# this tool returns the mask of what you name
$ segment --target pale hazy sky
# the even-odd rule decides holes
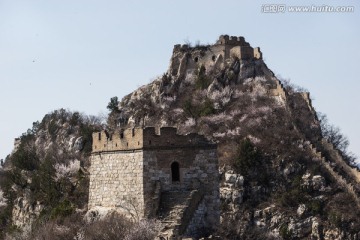
[[[187,40],[194,42],[198,40],[202,43],[214,43],[220,34],[243,36],[253,47],[260,46],[266,63],[274,72],[309,90],[314,99],[313,104],[318,111],[326,113],[330,121],[341,128],[343,133],[351,140],[350,150],[360,156],[360,127],[358,123],[360,116],[360,94],[359,64],[360,50],[360,1],[332,0],[287,1],[251,0],[244,1],[234,0],[163,0],[159,1],[81,0],[0,0],[0,158],[4,158],[11,152],[14,138],[32,127],[32,122],[39,120],[47,113],[55,109],[66,108],[90,114],[107,113],[106,106],[112,96],[122,97],[166,71],[174,44],[183,43]],[[355,6],[353,13],[294,13],[286,10],[282,13],[262,13],[262,5],[271,3],[302,6]]]

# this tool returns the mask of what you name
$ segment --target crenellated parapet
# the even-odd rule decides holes
[[[113,151],[124,150],[128,150],[141,149],[143,146],[142,135],[143,137],[143,129],[139,128],[133,128],[131,129],[123,129],[112,134],[111,134],[104,130],[100,132],[95,132],[92,134],[93,144],[92,148],[94,153],[99,152]]]
[[[221,35],[217,41],[216,44],[221,45],[228,45],[241,46],[250,47],[250,45],[249,43],[245,41],[245,38],[241,36],[239,37],[235,36]]]
[[[163,127],[159,129],[159,134],[154,127],[147,127],[145,128],[134,128],[122,129],[111,134],[104,130],[100,132],[93,133],[93,153],[103,152],[135,150],[153,148],[170,148],[193,147],[214,147],[215,145],[207,141],[204,136],[194,133],[183,135],[177,134],[177,129],[172,127]]]
[[[337,149],[334,148],[333,144],[322,138],[321,143],[329,153],[328,157],[326,159],[323,155],[316,147],[309,143],[309,148],[315,157],[313,160],[319,162],[328,172],[333,179],[333,180],[337,182],[339,186],[349,193],[354,199],[356,204],[360,207],[360,199],[358,189],[354,188],[354,184],[359,184],[360,178],[360,174],[356,168],[352,168],[346,164],[344,160],[341,156]],[[339,168],[346,173],[347,177],[343,176],[339,174],[337,168]]]
[[[230,52],[230,57],[237,57],[240,59],[262,59],[262,53],[259,47],[255,48],[251,47],[249,43],[245,41],[245,38],[241,36],[239,37],[235,36],[221,35],[217,41],[215,45],[217,45],[224,46],[225,50],[225,52]]]

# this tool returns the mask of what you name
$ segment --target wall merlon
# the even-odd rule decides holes
[[[238,37],[234,36],[231,36],[230,38],[230,42],[231,41],[237,42],[238,41]]]
[[[255,49],[254,47],[254,58],[258,59],[262,59],[262,53],[260,49],[260,47],[256,47]]]
[[[241,36],[239,38],[238,36],[238,41],[244,43],[245,42],[245,38]]]
[[[173,53],[180,51],[181,47],[181,45],[180,44],[176,44],[175,46],[174,44]]]

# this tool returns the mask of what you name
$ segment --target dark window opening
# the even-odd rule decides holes
[[[151,145],[151,140],[149,140],[149,145]]]
[[[116,142],[116,146],[117,148],[117,144]]]
[[[140,142],[138,140],[138,145],[140,145]]]
[[[180,180],[180,172],[179,163],[177,162],[173,162],[171,165],[172,181],[173,182],[179,182]]]
[[[212,57],[212,61],[215,61],[216,60],[216,56],[214,54]]]
[[[98,135],[98,139],[100,142],[101,138],[101,132],[99,132]]]
[[[135,129],[133,127],[132,131],[132,135],[134,138],[135,134]]]
[[[120,132],[120,138],[123,139],[124,137],[124,133],[122,129]]]
[[[127,148],[129,146],[128,142],[127,144]]]
[[[194,60],[196,62],[198,62],[199,58],[197,57],[195,57]]]

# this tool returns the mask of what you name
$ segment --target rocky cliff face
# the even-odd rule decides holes
[[[255,50],[241,38],[229,38],[223,35],[214,45],[193,47],[175,45],[167,72],[149,84],[141,87],[123,98],[109,115],[107,129],[111,132],[122,128],[138,126],[168,126],[177,127],[180,134],[198,132],[217,143],[220,164],[222,215],[217,235],[222,239],[360,239],[359,209],[359,173],[346,162],[346,153],[335,148],[333,144],[323,139],[326,135],[308,94],[283,83],[275,76],[262,59],[260,49]],[[30,131],[22,136],[17,148],[6,162],[5,169],[1,173],[2,187],[7,204],[3,203],[0,193],[0,224],[3,231],[11,232],[11,223],[22,228],[24,222],[66,216],[86,209],[87,197],[87,174],[90,133],[101,128],[99,123],[72,113],[57,111],[48,115]]]

